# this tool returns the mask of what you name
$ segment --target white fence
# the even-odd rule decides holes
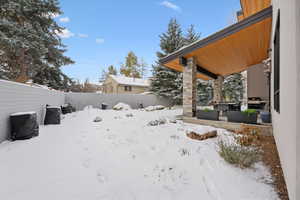
[[[35,87],[33,87],[23,84],[2,80],[0,80],[0,142],[6,139],[8,135],[10,130],[9,115],[16,112],[20,112],[33,111],[37,112],[38,122],[42,123],[44,117],[46,104],[58,106],[64,104],[65,100],[65,96],[63,92],[53,91]]]
[[[60,106],[66,103],[71,103],[78,110],[82,110],[85,106],[90,105],[96,107],[100,107],[101,103],[107,103],[109,108],[120,102],[128,103],[133,108],[138,108],[141,103],[143,106],[156,105],[168,105],[168,100],[159,98],[154,95],[143,95],[121,94],[106,94],[84,93],[66,93],[34,87],[23,84],[2,80],[0,80],[0,142],[6,140],[10,131],[10,125],[9,118],[10,114],[17,112],[22,112],[33,111],[37,112],[38,121],[41,125],[44,119],[46,105]]]
[[[103,103],[107,104],[109,109],[113,107],[115,105],[120,102],[125,103],[129,105],[134,109],[139,108],[140,104],[141,104],[145,107],[153,105],[160,105],[169,106],[169,101],[163,98],[158,98],[157,96],[153,95],[131,94],[108,94],[86,93],[66,93],[66,103],[70,103],[71,105],[75,106],[77,110],[82,110],[85,106],[92,105],[93,107],[100,108],[101,104]]]

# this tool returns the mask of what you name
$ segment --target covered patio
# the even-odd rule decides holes
[[[232,74],[241,72],[251,67],[261,63],[265,60],[269,58],[269,52],[272,24],[272,7],[270,6],[266,8],[262,7],[260,11],[248,16],[244,13],[242,18],[238,13],[238,18],[240,21],[224,29],[179,50],[161,59],[160,63],[166,67],[183,73],[183,115],[185,119],[190,119],[196,116],[197,109],[196,100],[196,79],[210,80],[214,80],[214,99],[218,102],[222,102],[222,89],[221,84],[225,77]]]

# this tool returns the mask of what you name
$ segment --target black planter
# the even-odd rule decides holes
[[[10,139],[14,141],[15,140],[20,140],[29,139],[33,137],[38,136],[39,132],[39,126],[37,120],[37,114],[32,112],[33,113],[17,113],[13,114],[10,116],[11,130]]]
[[[51,106],[46,108],[46,113],[44,123],[46,125],[55,125],[60,124],[61,121],[60,116],[61,112],[61,108],[59,107],[51,107]]]
[[[263,123],[271,123],[271,116],[270,112],[261,112],[260,115]]]
[[[206,111],[202,110],[198,110],[197,113],[197,118],[200,119],[211,120],[218,121],[219,119],[219,111],[214,110]]]
[[[228,121],[231,122],[243,123],[250,124],[257,124],[257,113],[250,114],[244,113],[240,111],[229,111],[226,113]]]

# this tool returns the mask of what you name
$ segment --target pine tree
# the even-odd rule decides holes
[[[63,29],[54,20],[50,14],[62,14],[61,9],[60,11],[58,0],[1,0],[0,9],[0,52],[4,52],[0,56],[0,63],[2,71],[7,78],[16,80],[20,82],[24,82],[28,79],[34,77],[36,73],[46,68],[58,68],[64,65],[75,63],[71,59],[63,55],[66,50],[58,35]]]
[[[116,68],[112,65],[111,64],[108,68],[108,75],[117,75],[117,72]]]
[[[190,25],[190,26],[187,31],[187,33],[185,37],[185,45],[188,45],[197,41],[200,39],[201,34],[197,33],[195,30],[194,25]]]
[[[242,73],[237,73],[227,76],[224,80],[222,90],[223,96],[226,101],[235,102],[237,103],[242,101],[244,88],[243,87],[243,78],[241,74]]]
[[[120,71],[120,75],[121,74],[128,77],[140,78],[141,77],[139,69],[138,57],[136,56],[134,52],[130,51],[126,57],[125,60],[125,64],[122,64]]]
[[[138,63],[139,67],[138,65],[139,73],[141,78],[145,78],[145,76],[147,72],[147,66],[148,66],[144,59],[142,58],[141,58]]]
[[[33,77],[32,78],[33,82],[38,84],[45,85],[49,87],[57,90],[70,91],[71,86],[73,83],[73,81],[67,76],[58,68],[50,67],[46,67],[42,68],[38,68]]]
[[[173,103],[178,104],[182,103],[182,94],[183,90],[182,79],[182,73],[169,69],[157,63],[158,64],[153,65],[153,77],[151,83],[151,91],[160,96],[167,97],[173,99]],[[160,35],[160,42],[161,52],[156,53],[159,59],[181,48],[185,45],[187,45],[199,40],[201,34],[197,34],[192,24],[187,31],[187,34],[184,36],[180,26],[176,19],[171,19],[169,23],[167,32]],[[203,87],[198,81],[198,88]],[[207,99],[210,94],[207,95]]]

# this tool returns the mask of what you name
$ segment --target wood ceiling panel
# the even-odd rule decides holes
[[[241,0],[241,4],[242,10],[244,17],[245,18],[246,18],[268,7],[271,5],[271,0]]]
[[[197,58],[197,64],[211,72],[215,74],[224,76],[235,73],[240,72],[246,69],[250,66],[260,63],[267,58],[268,54],[267,52],[269,47],[270,41],[270,37],[272,21],[272,18],[270,17],[237,32],[217,41],[207,45],[207,46],[197,49],[186,55],[183,57],[188,58],[194,56]],[[179,63],[179,59],[178,58],[165,64],[167,66],[178,71],[182,71],[182,67]],[[205,76],[205,80],[209,79]],[[198,76],[199,78],[202,76]]]

